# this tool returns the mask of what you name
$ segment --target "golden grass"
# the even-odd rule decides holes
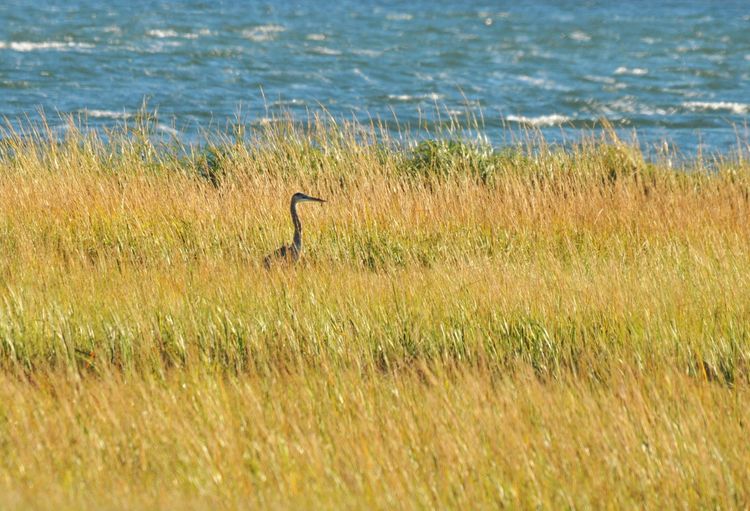
[[[683,376],[620,374],[606,387],[567,378],[545,384],[529,372],[493,378],[486,370],[464,370],[450,374],[432,373],[420,379],[415,373],[375,377],[348,370],[313,370],[279,377],[233,377],[185,372],[162,379],[109,377],[72,384],[66,379],[47,375],[32,384],[3,377],[0,395],[8,405],[3,414],[3,457],[0,476],[4,507],[125,509],[176,508],[262,508],[537,507],[744,507],[748,499],[748,444],[745,439],[749,417],[746,388],[730,390]]]
[[[537,138],[499,152],[480,143],[449,141],[450,132],[436,142],[400,145],[373,127],[312,119],[304,128],[287,119],[198,148],[157,142],[146,118],[104,137],[71,126],[66,139],[53,143],[45,129],[4,133],[0,153],[0,509],[298,508],[695,507],[745,508],[750,504],[747,435],[750,370],[750,171],[743,147],[733,156],[709,161],[696,159],[679,168],[646,161],[638,149],[608,133],[562,150]],[[262,256],[291,238],[287,198],[299,190],[329,199],[325,205],[301,205],[306,247],[298,267],[262,270]]]

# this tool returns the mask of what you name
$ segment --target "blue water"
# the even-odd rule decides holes
[[[748,137],[747,121],[750,116],[750,3],[746,1],[542,1],[509,2],[412,0],[408,2],[322,1],[252,3],[192,0],[151,2],[126,0],[13,1],[0,3],[0,114],[12,120],[35,115],[41,108],[53,124],[60,124],[57,113],[85,113],[90,127],[108,126],[134,114],[147,97],[149,108],[158,110],[165,132],[175,126],[188,139],[204,128],[222,127],[239,113],[249,123],[257,123],[276,111],[289,110],[299,117],[323,107],[335,117],[398,119],[403,125],[436,120],[436,106],[442,115],[481,112],[487,136],[502,141],[509,129],[535,125],[552,137],[571,136],[597,119],[608,118],[622,131],[637,130],[641,142],[648,145],[667,140],[690,153],[700,144],[706,149],[726,152]]]

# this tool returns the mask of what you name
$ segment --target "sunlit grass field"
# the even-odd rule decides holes
[[[426,140],[377,125],[312,117],[302,124],[284,117],[247,131],[240,126],[191,147],[157,136],[155,120],[144,114],[113,132],[96,134],[73,122],[62,137],[42,125],[3,132],[0,149],[0,509],[482,508],[747,508],[750,504],[750,156],[746,143],[725,156],[682,159],[667,150],[650,158],[606,127],[562,148],[528,132],[498,149],[451,127]],[[298,266],[263,270],[262,257],[292,238],[288,199],[298,190],[327,199],[328,203],[300,205],[306,249]]]

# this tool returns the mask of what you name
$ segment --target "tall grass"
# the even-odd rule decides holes
[[[378,126],[313,117],[303,123],[282,117],[249,130],[241,125],[194,147],[158,136],[155,120],[143,113],[132,124],[101,134],[72,121],[62,139],[43,124],[3,132],[0,153],[0,508],[37,508],[280,507],[603,507],[615,502],[634,507],[747,507],[750,503],[745,433],[750,375],[750,169],[745,146],[732,155],[675,162],[671,154],[652,160],[607,129],[564,147],[548,144],[537,133],[503,149],[449,130],[425,141]],[[291,237],[287,200],[297,190],[325,197],[326,205],[301,205],[306,248],[299,266],[263,271],[262,257]]]

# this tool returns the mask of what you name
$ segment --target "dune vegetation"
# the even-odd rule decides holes
[[[5,130],[0,141],[0,509],[471,508],[748,508],[750,492],[750,150],[742,143],[732,155],[681,159],[668,151],[650,158],[606,128],[560,147],[528,132],[499,149],[452,126],[424,140],[392,128],[313,116],[301,124],[283,116],[252,128],[239,125],[191,146],[159,136],[153,117],[143,114],[108,133],[89,131],[73,120],[62,136],[42,124]],[[300,205],[306,248],[299,265],[263,270],[262,257],[292,238],[287,201],[298,190],[327,199],[328,203]]]

